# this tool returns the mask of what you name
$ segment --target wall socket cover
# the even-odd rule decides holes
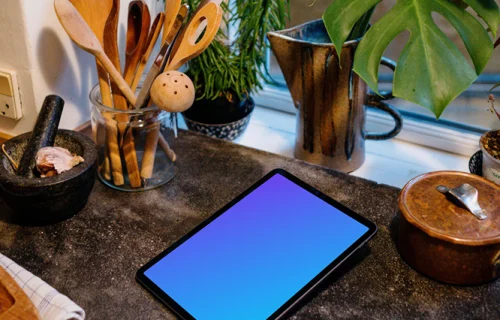
[[[21,104],[20,93],[18,85],[16,73],[13,71],[8,70],[0,69],[0,117],[4,117],[13,119],[17,120],[22,117],[22,111]]]

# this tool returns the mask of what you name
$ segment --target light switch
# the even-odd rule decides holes
[[[22,113],[20,96],[16,73],[8,70],[0,69],[0,117],[5,117],[17,120],[22,117]]]

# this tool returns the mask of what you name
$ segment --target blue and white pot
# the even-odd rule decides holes
[[[234,140],[240,136],[246,129],[250,121],[255,104],[252,98],[248,97],[242,101],[231,102],[223,101],[222,98],[211,101],[204,100],[195,102],[192,108],[182,113],[184,119],[188,128],[193,131],[201,133],[213,137],[230,141]]]

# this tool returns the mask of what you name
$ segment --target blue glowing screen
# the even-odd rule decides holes
[[[197,320],[224,320],[266,319],[271,315],[368,231],[367,227],[328,204],[281,175],[277,174],[147,270],[145,275]]]

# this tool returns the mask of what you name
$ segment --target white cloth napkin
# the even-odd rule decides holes
[[[42,320],[85,320],[85,311],[66,296],[60,293],[42,280],[20,266],[5,256],[0,253],[0,267],[4,268],[24,291],[38,311]]]

